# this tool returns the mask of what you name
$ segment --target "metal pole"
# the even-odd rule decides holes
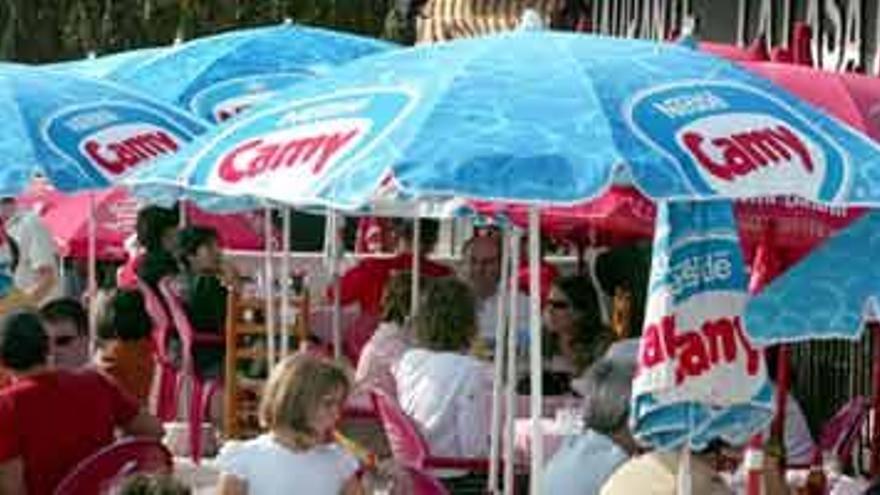
[[[518,279],[516,275],[520,262],[521,233],[515,229],[509,236],[510,264],[508,279],[507,293],[509,300],[507,344],[506,410],[505,435],[505,457],[504,488],[506,495],[514,495],[515,439],[515,423],[517,415],[517,364],[518,354],[517,350],[519,310],[518,299]]]
[[[540,494],[543,479],[543,435],[541,422],[542,412],[542,367],[540,293],[539,260],[540,254],[539,209],[534,205],[529,208],[528,224],[529,229],[530,331],[530,375],[531,385],[530,390],[531,452],[531,465],[530,470],[531,494],[536,495]]]
[[[87,266],[88,278],[87,287],[89,298],[88,324],[89,330],[89,346],[90,356],[95,353],[97,346],[97,293],[98,289],[97,282],[96,249],[97,224],[96,211],[96,200],[94,192],[89,192],[89,199],[88,238],[88,268]]]
[[[505,313],[505,290],[509,276],[509,251],[505,242],[503,242],[501,254],[502,259],[499,290],[499,295],[497,299],[494,356],[494,365],[491,426],[490,465],[488,485],[490,495],[498,492],[499,463],[500,455],[499,449],[500,445],[501,423],[501,399],[504,376],[504,359]]]
[[[274,263],[273,257],[274,253],[274,249],[272,235],[272,210],[270,206],[265,209],[264,228],[266,238],[264,267],[265,271],[266,297],[266,304],[265,325],[267,337],[267,361],[270,371],[276,362],[275,321],[275,311],[276,307],[274,286],[275,282]]]
[[[421,222],[419,218],[414,219],[412,245],[413,246],[412,259],[412,274],[410,320],[413,321],[418,311],[420,296],[420,288],[421,252]]]
[[[340,360],[342,356],[341,306],[341,295],[340,257],[338,227],[338,214],[332,209],[328,219],[329,243],[330,269],[334,288],[333,293],[332,324],[332,330],[334,357],[336,360]]]
[[[291,273],[291,239],[291,212],[290,208],[284,208],[282,222],[282,255],[281,274],[280,278],[281,282],[281,348],[282,346],[281,354],[283,358],[289,354],[290,348],[291,304],[290,284],[289,284]]]

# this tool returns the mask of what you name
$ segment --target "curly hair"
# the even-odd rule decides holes
[[[454,277],[446,277],[433,280],[426,288],[424,295],[420,302],[419,309],[415,319],[415,328],[417,340],[423,347],[438,351],[460,351],[468,347],[477,331],[476,300],[470,286]]]
[[[381,307],[382,307],[381,319],[385,322],[392,322],[401,325],[405,322],[410,313],[412,281],[413,272],[409,271],[400,271],[394,273],[387,282],[384,288]],[[425,288],[427,277],[420,277],[420,287]]]

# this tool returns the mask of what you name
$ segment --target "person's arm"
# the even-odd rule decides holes
[[[134,418],[122,427],[123,432],[130,436],[145,437],[157,439],[161,439],[164,434],[164,430],[160,421],[154,416],[146,411],[140,410]]]
[[[29,220],[22,221],[33,222],[26,235],[27,239],[20,247],[22,251],[27,250],[27,256],[22,256],[28,259],[37,276],[35,282],[29,287],[21,287],[36,305],[48,296],[53,290],[57,283],[57,254],[52,235],[39,217],[35,217]]]
[[[247,495],[248,492],[246,482],[230,474],[222,473],[220,479],[216,493],[219,495]]]
[[[27,495],[27,491],[24,479],[24,466],[20,456],[0,463],[0,493],[5,494]]]
[[[355,475],[348,479],[348,480],[343,487],[340,495],[365,495],[365,491],[363,486],[359,478]]]
[[[22,288],[32,302],[37,303],[47,298],[49,294],[53,291],[57,283],[57,279],[54,265],[40,265],[36,270],[37,277],[35,283],[30,287]]]

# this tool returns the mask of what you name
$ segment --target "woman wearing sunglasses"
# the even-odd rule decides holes
[[[569,276],[556,279],[551,287],[544,305],[543,317],[545,345],[547,356],[544,368],[544,394],[549,395],[564,395],[571,392],[570,382],[573,377],[579,376],[595,361],[602,356],[614,340],[614,334],[603,324],[596,290],[589,278],[581,276]]]

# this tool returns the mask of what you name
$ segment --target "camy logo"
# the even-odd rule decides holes
[[[745,188],[762,193],[774,193],[773,187],[778,186],[787,188],[778,192],[783,193],[794,188],[812,197],[819,193],[826,168],[826,158],[820,148],[786,122],[768,115],[752,114],[722,114],[698,119],[678,131],[677,138],[680,146],[693,160],[703,178],[717,191],[734,193]]]
[[[794,106],[783,97],[744,83],[713,81],[688,81],[679,83],[650,87],[634,95],[624,108],[629,125],[641,140],[668,159],[679,171],[682,182],[663,185],[669,190],[656,193],[677,195],[690,191],[703,195],[720,195],[733,197],[776,196],[797,196],[812,200],[831,201],[836,199],[846,183],[848,163],[846,152],[833,138],[811,122],[808,111]]]
[[[246,140],[220,158],[217,173],[220,179],[228,183],[233,184],[255,179],[278,172],[286,172],[303,177],[315,177],[325,173],[329,166],[348,150],[355,146],[369,130],[369,122],[362,119],[338,119],[278,131]]]
[[[105,128],[98,132],[88,136],[80,143],[80,152],[91,162],[106,174],[110,176],[119,176],[136,167],[140,164],[154,159],[160,156],[176,152],[184,140],[170,131],[154,125],[144,124],[126,124]]]

